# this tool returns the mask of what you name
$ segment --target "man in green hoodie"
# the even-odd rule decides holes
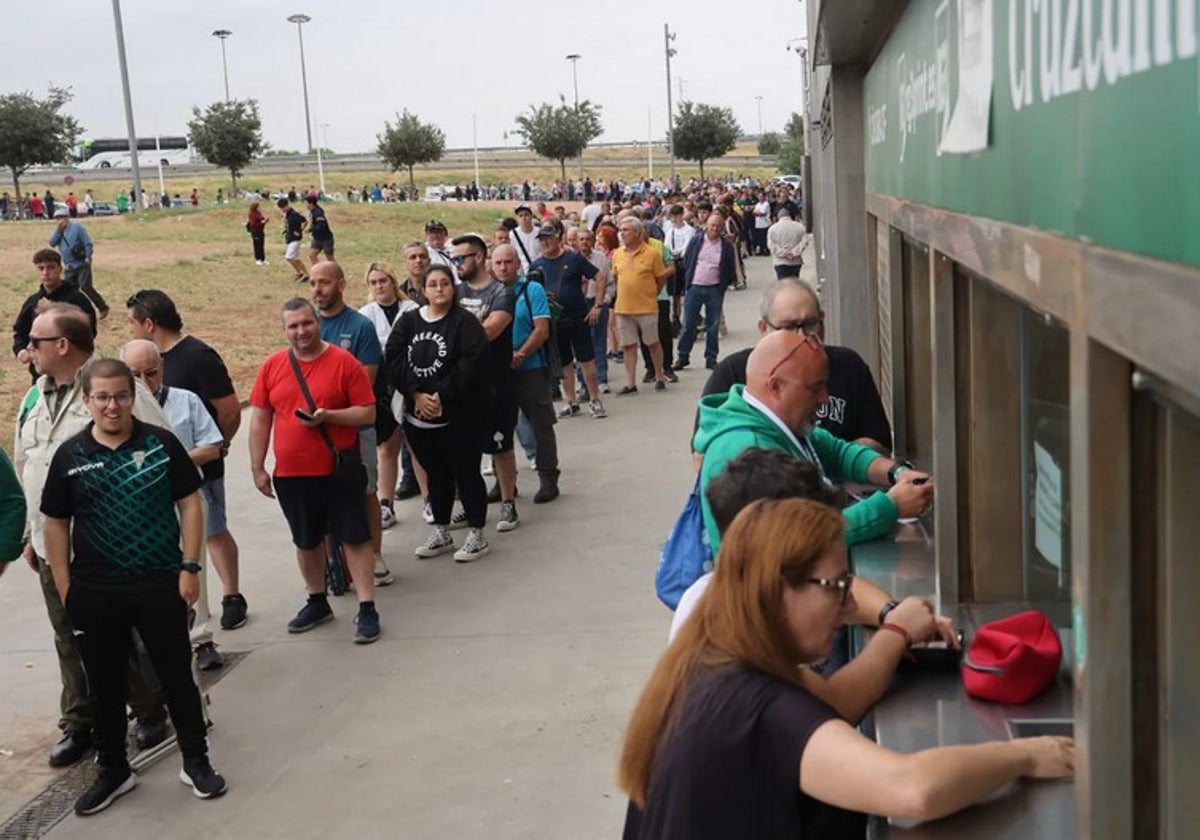
[[[899,518],[923,515],[933,502],[933,487],[928,475],[912,469],[865,446],[838,439],[816,424],[816,412],[827,399],[828,361],[818,338],[781,330],[763,337],[747,362],[747,385],[735,385],[728,393],[711,395],[701,400],[699,428],[694,439],[695,451],[702,457],[700,487],[704,522],[714,557],[720,550],[720,536],[705,494],[709,481],[723,470],[727,463],[749,447],[782,450],[818,464],[827,480],[892,487],[885,493],[877,493],[844,509],[847,545],[853,545],[889,534]]]
[[[24,494],[11,463],[4,452],[0,450],[0,575],[4,572],[10,562],[20,556],[25,542],[24,537],[26,506]]]

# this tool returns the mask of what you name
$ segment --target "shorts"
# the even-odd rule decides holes
[[[295,260],[300,258],[301,241],[297,240],[297,241],[286,243],[284,254],[285,259],[290,260]]]
[[[347,493],[336,485],[336,479],[331,476],[316,476],[274,477],[273,482],[277,498],[290,528],[294,545],[301,550],[310,550],[320,547],[327,534],[336,542],[351,545],[366,543],[370,538],[363,494]]]
[[[360,453],[366,472],[366,483],[365,494],[372,495],[376,494],[378,485],[378,472],[377,435],[374,426],[365,426],[358,429]]]
[[[311,242],[310,249],[313,252],[324,252],[331,260],[334,256],[334,242],[331,238],[330,240],[314,240]]]
[[[563,312],[556,324],[557,341],[560,358],[563,366],[574,362],[585,363],[595,361],[595,350],[589,326],[583,315]]]
[[[489,411],[489,420],[484,431],[485,436],[482,442],[482,453],[493,455],[512,451],[514,443],[514,430],[517,422],[518,406],[514,396],[508,388],[498,389],[492,395]]]
[[[659,316],[657,312],[648,314],[617,314],[617,326],[620,342],[623,348],[637,345],[640,341],[648,346],[652,346],[659,343],[658,327],[659,323]]]
[[[223,476],[205,481],[201,484],[200,491],[207,505],[206,526],[205,533],[207,539],[220,535],[228,530],[226,512],[226,498],[224,480]]]

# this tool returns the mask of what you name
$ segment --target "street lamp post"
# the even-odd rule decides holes
[[[582,56],[576,53],[566,55],[566,59],[572,63],[572,70],[574,94],[574,106],[578,117],[579,101],[579,93],[577,71],[577,65],[579,60]],[[583,176],[583,151],[581,150],[578,163],[579,167],[579,177],[582,182]]]
[[[311,121],[309,108],[304,47],[302,32],[302,25],[311,21],[311,16],[297,13],[289,16],[286,21],[297,24],[300,55],[305,113],[305,122],[307,142],[309,152],[314,148],[311,130]]]
[[[139,205],[144,199],[141,179],[138,144],[134,121],[122,21],[119,0],[112,0],[120,72],[121,76],[130,153],[134,192],[133,200],[130,204],[131,211],[136,212],[140,209]]]
[[[675,146],[673,132],[673,106],[671,96],[671,57],[676,54],[676,50],[671,47],[671,43],[677,36],[669,30],[669,25],[664,23],[664,42],[666,62],[666,70],[668,117],[668,133],[670,164],[670,178],[673,186],[675,178]]]
[[[757,95],[755,98],[757,102],[758,128],[758,135],[760,139],[763,135],[762,106],[763,96]]]
[[[328,147],[327,134],[328,124],[321,124],[318,126],[322,129],[323,135],[323,140],[321,144],[316,147],[319,176],[320,191],[319,197],[324,198],[326,191],[322,155],[323,147]]]
[[[230,95],[227,65],[225,41],[233,32],[224,28],[213,31],[212,35],[220,40],[221,46],[225,99],[227,103],[230,101]]]

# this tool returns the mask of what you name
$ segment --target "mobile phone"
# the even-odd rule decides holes
[[[312,414],[302,409],[297,409],[294,413],[297,418],[306,422],[314,422],[316,417]]]
[[[914,486],[918,485],[922,485],[928,483],[929,479],[928,477],[923,477],[921,478],[916,478],[911,482]]]

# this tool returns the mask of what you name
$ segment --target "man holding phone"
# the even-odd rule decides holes
[[[304,633],[333,618],[325,587],[325,537],[331,535],[342,543],[359,602],[354,643],[368,644],[378,639],[381,631],[374,600],[374,562],[363,499],[367,477],[360,461],[351,469],[358,452],[358,427],[375,421],[375,396],[365,370],[350,352],[320,339],[321,326],[315,306],[304,298],[294,298],[283,304],[282,321],[288,348],[270,356],[260,370],[249,399],[252,407],[249,441],[251,468],[255,486],[265,497],[277,498],[289,525],[309,600],[288,625],[289,633]],[[266,471],[267,447],[274,433],[275,476]]]

